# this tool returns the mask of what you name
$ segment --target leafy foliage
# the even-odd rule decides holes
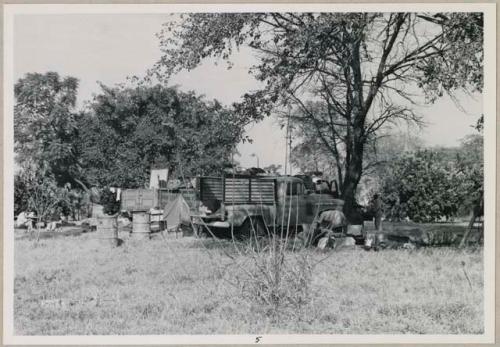
[[[73,178],[78,175],[77,162],[77,155],[75,147],[77,116],[74,110],[78,85],[78,80],[72,77],[61,78],[56,72],[47,72],[46,74],[34,73],[28,73],[16,83],[14,88],[16,101],[14,112],[14,126],[16,161],[21,164],[25,162],[36,163],[45,172],[49,175],[53,175],[56,182],[59,186],[74,182]]]
[[[395,162],[389,170],[392,174],[386,178],[383,186],[382,195],[385,203],[390,209],[389,215],[394,218],[407,216],[417,222],[428,222],[436,220],[442,216],[451,217],[458,209],[458,202],[459,198],[455,191],[456,187],[451,177],[449,177],[450,167],[443,164],[436,153],[429,151],[420,151],[414,154],[406,156]]]
[[[79,114],[75,111],[78,81],[75,77],[61,77],[55,72],[42,73],[29,73],[17,81],[14,87],[16,102],[14,110],[14,132],[16,160],[21,170],[15,177],[15,188],[14,197],[16,214],[22,211],[32,210],[42,214],[40,218],[44,218],[46,214],[57,214],[61,212],[65,215],[73,214],[82,208],[82,199],[75,199],[83,194],[79,189],[81,174],[78,149],[78,128]]]
[[[467,192],[463,202],[462,210],[470,211],[470,209],[477,207],[483,199],[484,183],[483,135],[478,134],[477,134],[467,136],[463,139],[457,155],[457,169],[462,178],[462,182],[463,190]]]
[[[67,203],[68,185],[64,187],[58,186],[54,177],[48,172],[34,164],[28,165],[25,163],[18,178],[22,183],[22,192],[27,201],[26,210],[34,212],[37,222],[37,234],[36,241],[39,241],[40,231],[40,222],[47,222],[54,218],[58,220],[63,207]]]
[[[442,29],[442,41],[446,43],[446,47],[441,54],[432,56],[418,63],[417,67],[422,73],[419,77],[419,84],[432,100],[440,96],[445,92],[451,92],[456,89],[463,88],[474,91],[482,91],[483,85],[483,13],[461,13],[445,14],[441,13],[432,15],[422,14],[418,16],[427,21],[440,25]]]
[[[150,169],[166,167],[178,175],[212,174],[223,168],[223,164],[229,161],[233,147],[241,140],[243,125],[231,112],[216,101],[207,102],[192,93],[182,93],[173,88],[168,88],[158,85],[151,87],[144,86],[128,87],[119,86],[112,88],[102,85],[102,93],[95,97],[88,112],[82,117],[79,124],[81,164],[85,172],[85,180],[94,186],[143,187],[148,180]]]
[[[81,189],[77,189],[73,188],[68,191],[67,198],[65,202],[63,214],[68,216],[71,215],[74,220],[80,220],[81,217],[88,217],[91,212],[91,200],[90,191],[86,191]]]
[[[482,136],[474,136],[465,140],[463,145],[459,149],[421,150],[414,153],[405,155],[388,165],[382,185],[382,197],[387,207],[387,214],[389,218],[398,220],[407,217],[417,222],[431,222],[444,218],[448,219],[459,214],[467,214],[482,197],[483,174],[482,169]]]

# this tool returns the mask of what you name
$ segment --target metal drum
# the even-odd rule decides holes
[[[116,216],[99,216],[97,220],[97,230],[99,239],[101,239],[103,243],[108,244],[112,246],[118,246],[119,242],[118,237],[118,231],[116,225]]]
[[[163,212],[162,210],[152,210],[150,213],[150,228],[151,232],[159,232],[163,230],[164,229]]]
[[[137,239],[141,239],[150,238],[150,218],[149,213],[140,211],[142,212],[133,212],[132,217],[133,215],[132,228],[132,232],[131,236]]]

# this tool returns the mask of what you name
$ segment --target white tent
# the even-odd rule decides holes
[[[176,230],[181,224],[190,225],[190,208],[183,196],[180,193],[175,199],[171,201],[165,206],[162,219],[166,221],[168,230]]]

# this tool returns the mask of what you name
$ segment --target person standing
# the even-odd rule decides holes
[[[27,215],[27,220],[28,218],[27,225],[27,230],[30,235],[33,231],[33,228],[36,222],[36,218],[34,212],[30,211]]]
[[[374,216],[374,220],[375,228],[378,232],[382,230],[382,224],[383,208],[383,204],[379,195],[380,194],[374,194],[372,203],[372,207]]]

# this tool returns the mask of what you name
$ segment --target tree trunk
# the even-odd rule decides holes
[[[346,169],[343,185],[343,189],[341,197],[345,202],[344,205],[344,212],[347,218],[349,219],[355,209],[356,201],[355,197],[358,184],[360,180],[362,171],[363,144],[359,143],[360,144],[355,145],[352,153],[350,165]]]
[[[37,220],[36,224],[36,228],[37,232],[35,242],[37,244],[39,242],[41,230],[41,226],[40,226],[42,221],[42,217],[39,217],[35,220]]]
[[[351,52],[350,67],[352,71],[351,79],[352,83],[352,92],[351,96],[352,108],[350,121],[352,125],[348,125],[347,133],[346,164],[346,168],[341,198],[345,201],[344,208],[344,213],[349,221],[355,212],[355,208],[356,202],[355,197],[357,186],[361,177],[365,137],[364,139],[364,131],[366,112],[363,108],[363,85],[361,69],[360,48],[360,40],[354,39],[351,43]]]

